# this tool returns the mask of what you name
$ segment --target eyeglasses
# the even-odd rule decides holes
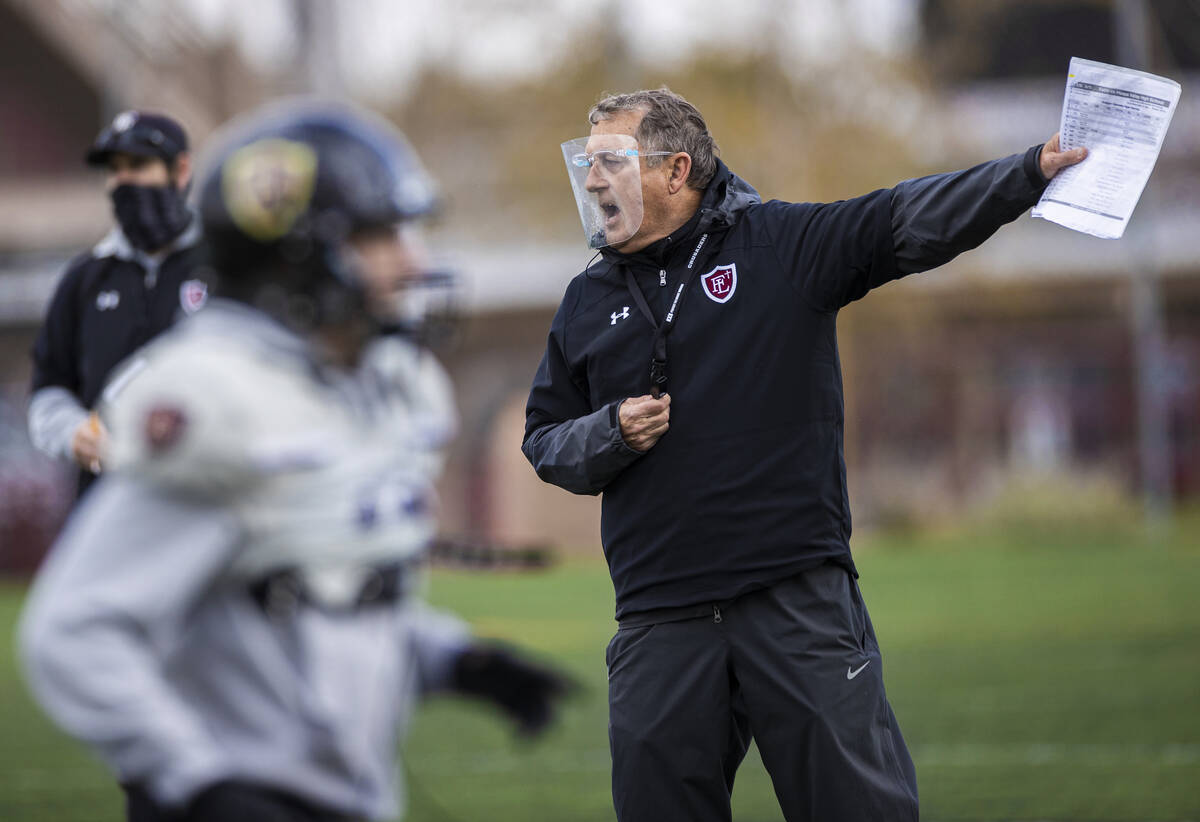
[[[669,156],[675,152],[658,151],[652,152],[642,152],[637,149],[615,149],[611,150],[601,150],[591,153],[580,153],[572,156],[571,161],[574,166],[581,168],[590,168],[598,161],[604,170],[614,172],[624,167],[630,158],[640,157]]]

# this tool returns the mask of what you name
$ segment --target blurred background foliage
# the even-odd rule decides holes
[[[866,529],[932,524],[1013,502],[1013,488],[1105,487],[1152,528],[1168,527],[1172,505],[1200,496],[1200,365],[1200,110],[1191,80],[1200,64],[1200,8],[1191,0],[749,0],[734,7],[711,1],[480,0],[336,3],[331,0],[1,0],[0,22],[0,415],[1,495],[0,568],[30,569],[65,514],[65,472],[32,452],[22,434],[31,342],[54,284],[70,256],[94,243],[111,220],[97,181],[78,163],[81,150],[112,113],[133,106],[171,110],[189,127],[200,154],[221,122],[267,99],[300,92],[348,98],[376,107],[403,127],[442,186],[445,202],[430,245],[462,274],[468,329],[446,360],[459,392],[464,425],[441,490],[446,529],[497,539],[556,543],[568,550],[596,551],[596,500],[566,496],[537,482],[519,455],[522,402],[556,303],[567,280],[587,262],[557,145],[587,132],[586,112],[604,93],[666,84],[702,109],[729,166],[768,198],[828,201],[1024,149],[1050,135],[1058,122],[1065,66],[1072,55],[1139,66],[1180,79],[1185,90],[1156,170],[1125,239],[1111,244],[1025,218],[944,268],[879,290],[838,318],[846,397],[846,453],[857,527]],[[1026,495],[1042,504],[1067,506],[1077,493]]]

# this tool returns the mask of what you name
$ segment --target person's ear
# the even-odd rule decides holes
[[[190,152],[181,152],[176,157],[171,165],[172,175],[176,188],[182,191],[186,188],[191,179],[192,173],[192,164]]]
[[[685,187],[692,167],[692,158],[685,152],[679,152],[670,156],[667,160],[669,166],[668,187],[669,194],[675,195]]]

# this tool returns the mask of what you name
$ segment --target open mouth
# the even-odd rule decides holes
[[[620,214],[620,209],[614,204],[601,204],[601,209],[604,214],[606,223],[610,222]]]

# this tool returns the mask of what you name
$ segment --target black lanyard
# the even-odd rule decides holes
[[[656,321],[643,293],[637,283],[629,266],[625,267],[626,284],[635,303],[655,331],[650,368],[651,396],[659,398],[665,389],[667,378],[667,338],[678,318],[681,299],[694,274],[694,265],[709,236],[706,232],[698,242],[689,260],[684,276],[678,286],[664,320],[660,323]]]

